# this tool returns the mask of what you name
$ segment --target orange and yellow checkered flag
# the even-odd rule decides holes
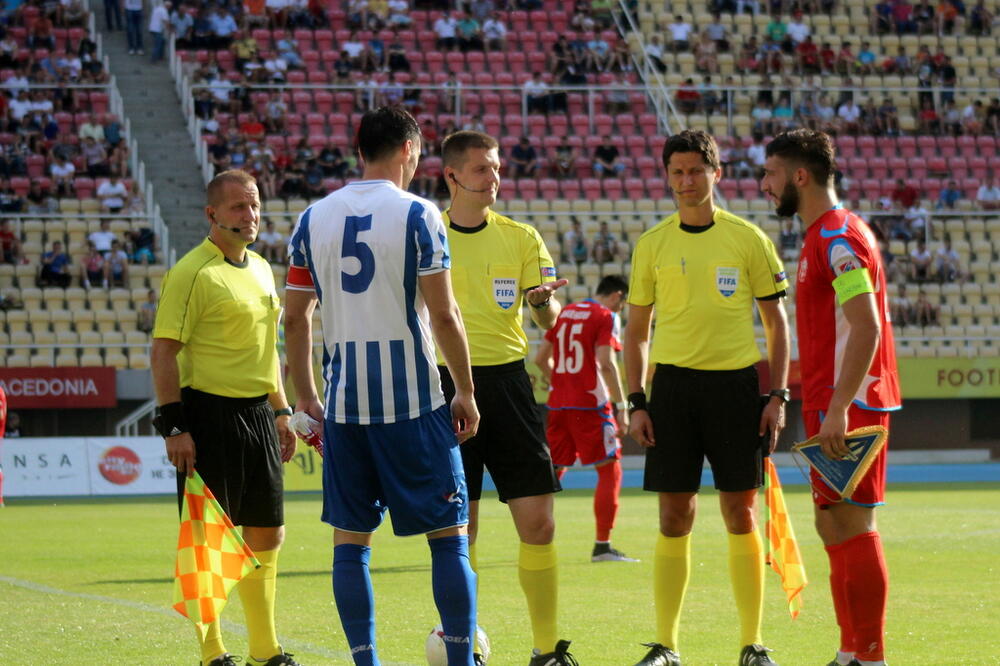
[[[199,626],[208,625],[219,619],[232,588],[245,576],[260,566],[258,561],[200,476],[196,473],[186,479],[176,560],[173,608]]]
[[[776,468],[768,457],[765,461],[765,503],[767,511],[765,530],[768,543],[767,562],[781,578],[781,583],[787,599],[789,613],[793,619],[797,617],[803,604],[802,593],[808,582],[800,552],[788,514]]]

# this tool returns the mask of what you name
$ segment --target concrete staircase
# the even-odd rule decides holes
[[[101,34],[104,54],[108,57],[110,73],[114,76],[124,104],[125,114],[131,124],[132,137],[137,140],[139,148],[138,158],[144,163],[147,179],[154,187],[156,203],[160,204],[162,216],[170,232],[170,241],[179,257],[203,239],[209,228],[204,213],[204,183],[166,59],[153,65],[149,61],[152,44],[151,37],[147,30],[150,8],[148,3],[144,13],[143,36],[145,55],[129,55],[124,31],[107,31],[104,19],[104,9],[102,0],[91,0],[90,7],[95,16],[96,29]]]

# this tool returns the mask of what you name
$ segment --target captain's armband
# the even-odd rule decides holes
[[[866,293],[874,293],[875,290],[871,278],[870,274],[867,268],[862,267],[842,273],[833,280],[832,285],[837,295],[839,306],[856,296]]]

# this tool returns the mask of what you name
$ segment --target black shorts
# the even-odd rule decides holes
[[[717,490],[724,491],[744,491],[760,487],[763,482],[762,443],[758,433],[761,411],[758,378],[755,366],[737,370],[704,371],[659,364],[654,374],[649,406],[656,445],[646,449],[644,489],[657,492],[698,492],[705,457],[710,461]]]
[[[481,498],[484,466],[489,472],[502,502],[517,498],[542,495],[560,491],[561,487],[555,473],[546,439],[544,426],[523,361],[508,364],[473,367],[476,399],[481,418],[477,435],[460,446],[470,501],[477,501]],[[455,393],[454,384],[446,368],[440,366],[442,387],[449,405]]]
[[[281,457],[273,411],[265,396],[250,398],[232,398],[219,396],[184,387],[182,394],[185,418],[195,444],[195,468],[234,524],[257,527],[278,527],[283,525],[283,482]],[[180,475],[177,480],[179,505],[183,500],[184,477]]]

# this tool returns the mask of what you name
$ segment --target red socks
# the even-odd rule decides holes
[[[613,527],[618,508],[618,502],[622,476],[621,466],[617,459],[607,464],[596,467],[598,479],[594,495],[594,512],[596,520],[596,541],[603,542],[610,542],[610,534]]]
[[[826,547],[829,557],[831,569],[830,580],[835,611],[841,631],[841,651],[855,653],[855,658],[865,661],[881,661],[884,657],[884,636],[885,612],[888,590],[888,574],[879,534],[875,532],[868,532],[854,537],[840,544]]]

